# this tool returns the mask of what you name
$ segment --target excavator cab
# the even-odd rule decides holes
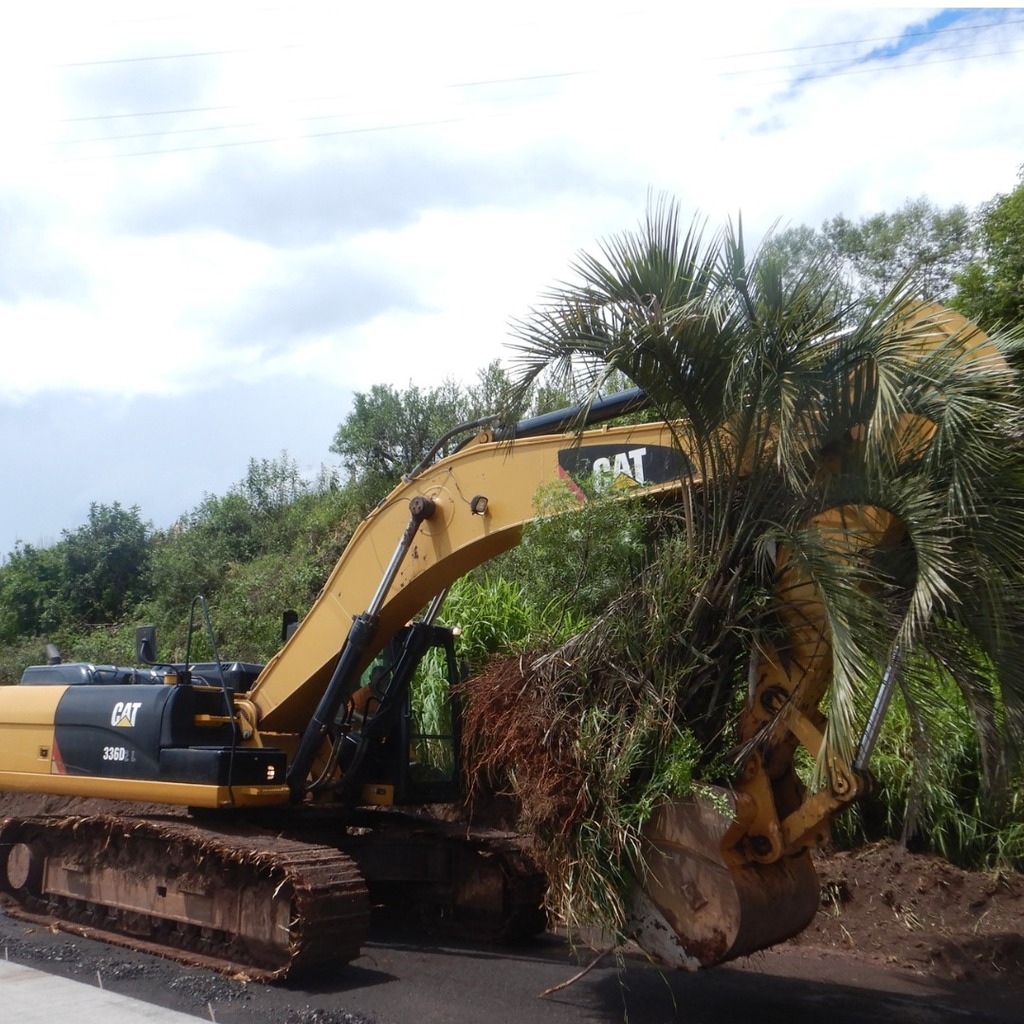
[[[353,693],[350,714],[363,717],[365,729],[378,738],[357,773],[362,803],[383,805],[409,805],[456,801],[460,791],[460,712],[455,686],[462,676],[455,648],[455,631],[446,627],[414,625],[406,627],[383,649],[361,678],[361,686]],[[408,656],[413,630],[424,631],[412,646],[422,649],[417,659]],[[394,707],[387,706],[391,692],[395,690]]]

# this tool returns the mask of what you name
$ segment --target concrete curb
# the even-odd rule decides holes
[[[144,1002],[88,984],[52,975],[11,962],[0,960],[0,1005],[3,1019],[21,1024],[51,1024],[55,1021],[73,1021],[77,1024],[112,1024],[116,1022],[151,1022],[155,1024],[193,1024],[201,1018]]]

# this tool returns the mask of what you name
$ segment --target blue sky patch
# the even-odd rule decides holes
[[[909,26],[897,40],[875,48],[863,56],[859,61],[864,62],[881,58],[896,57],[907,53],[919,47],[941,41],[941,33],[952,30],[959,32],[969,27],[961,22],[968,22],[978,27],[989,27],[1005,19],[1008,12],[1005,8],[990,9],[976,8],[943,9],[919,26]]]

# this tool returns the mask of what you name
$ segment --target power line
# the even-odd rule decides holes
[[[66,62],[47,65],[52,68],[77,68],[170,60],[196,59],[217,56],[231,56],[271,49],[288,50],[322,46],[327,44],[315,43],[292,43],[273,46],[246,47],[115,58]],[[822,43],[814,43],[782,48],[719,55],[713,59],[732,60],[824,49],[862,45],[870,43],[892,43],[892,36],[883,36]],[[1010,26],[1024,23],[1024,18],[1013,18],[981,25],[976,21],[971,24],[928,30],[904,32],[896,42],[910,39],[926,39],[945,34],[976,32],[981,28]]]
[[[58,119],[57,123],[81,123],[137,117],[151,117],[213,112],[237,109],[248,104],[218,105],[93,115]],[[233,55],[255,51],[251,48],[237,48],[107,60],[74,62],[54,65],[61,68],[82,67],[199,57]],[[540,80],[560,79],[598,74],[599,72],[581,69],[577,70],[449,83],[440,88],[463,89]],[[792,53],[889,41],[891,37],[871,37],[862,39],[833,42],[724,55],[712,60],[725,60]],[[840,58],[801,64],[771,66],[753,69],[749,68],[718,72],[722,77],[740,77],[758,73],[840,65],[848,62]],[[901,38],[928,38],[945,34],[978,31],[976,25],[952,27],[921,32],[905,33]],[[295,98],[277,101],[290,104],[338,99],[346,93],[321,96]],[[1024,24],[1024,18],[1003,20],[999,26]],[[309,44],[285,44],[277,49],[299,49]],[[975,59],[975,54],[961,59]],[[899,67],[910,65],[889,65]]]
[[[403,123],[369,126],[292,136],[278,136],[256,139],[230,141],[169,149],[153,149],[107,155],[69,157],[59,162],[78,162],[155,155],[167,155],[179,153],[269,144],[285,141],[299,141],[340,136],[371,133],[419,127],[426,127],[503,116],[503,114],[493,112],[489,114],[415,121]]]
[[[296,141],[459,123],[494,116],[505,116],[504,113],[478,114],[409,121],[287,136],[274,136],[258,139],[215,142],[198,145],[89,156],[67,157],[60,162],[168,154],[253,145],[264,145],[285,141]],[[881,66],[848,68],[842,71],[800,76],[795,84],[889,71],[895,71],[1011,55],[1019,51],[1002,50],[988,53],[917,62],[893,63],[889,62]],[[81,145],[217,131],[227,131],[239,128],[254,127],[260,122],[242,122],[232,124],[136,133],[80,139],[58,140],[61,145]],[[354,112],[340,112],[299,118],[300,122],[320,121],[355,116]],[[545,75],[501,80],[508,82],[564,77],[564,75]],[[790,78],[760,83],[767,85],[790,83]],[[236,107],[194,108],[198,110],[238,109]],[[769,68],[747,73],[753,74],[777,69]],[[820,65],[811,64],[800,67],[827,66],[831,61]],[[567,73],[577,75],[585,72]]]
[[[244,48],[176,53],[170,54],[104,59],[99,60],[59,63],[48,66],[52,68],[74,68],[150,62],[164,60],[176,60],[200,58],[215,56],[228,56],[254,52],[267,49],[285,50],[303,48],[311,44],[282,44],[274,47]]]
[[[996,57],[1015,55],[1021,51],[1014,49],[1005,49],[987,53],[958,57],[944,58],[936,60],[901,63],[888,63],[878,66],[849,68],[843,71],[798,76],[792,84],[801,84],[805,82],[846,77],[857,75],[922,68],[953,63],[980,60]],[[770,82],[760,84],[786,84],[789,79],[779,79]],[[810,68],[816,65],[803,65]]]
[[[1015,50],[1004,50],[982,54],[963,54],[948,58],[896,61],[878,56],[828,60],[717,72],[720,78],[737,78],[779,72],[793,72],[792,77],[758,83],[762,85],[791,84],[798,86],[805,83],[882,71],[895,71],[1005,56]],[[115,158],[131,156],[168,154],[249,145],[263,145],[284,141],[294,141],[462,122],[488,116],[482,112],[472,115],[398,121],[394,123],[247,140],[215,141],[193,146],[171,147],[97,156],[66,157],[65,160]],[[93,138],[57,140],[58,145],[97,145],[103,143],[231,130],[256,127],[260,121],[99,136]],[[598,71],[575,70],[450,83],[441,89],[464,90],[499,85],[552,81],[602,73]],[[223,105],[98,115],[61,119],[58,123],[82,123],[128,118],[221,112],[252,106],[248,104]],[[863,39],[736,54],[731,58],[801,52],[881,41],[877,39]],[[117,61],[101,61],[92,63],[117,63],[246,52],[242,50],[222,50],[156,57],[127,58]],[[901,37],[928,38],[958,32],[977,31],[977,24],[905,34]],[[295,119],[302,123],[357,116],[355,111],[341,111]],[[342,93],[328,96],[298,98],[276,101],[289,104],[335,100],[351,94]],[[843,68],[818,74],[797,74],[803,70]],[[1024,17],[1000,22],[1000,26],[1024,24]],[[848,66],[857,59],[871,62],[871,66]],[[932,55],[955,48],[950,45],[928,51]],[[286,49],[296,49],[300,44],[287,44]],[[79,62],[68,66],[79,67],[89,62]],[[523,101],[538,97],[517,97]]]
[[[871,43],[892,43],[892,36],[870,37],[851,40],[812,44],[768,50],[722,55],[718,59],[736,59],[798,52],[809,50],[856,46]],[[953,26],[938,29],[904,32],[897,41],[909,39],[925,39],[944,34],[966,32],[975,32],[982,28],[1023,24],[1024,18],[1002,20],[981,25],[976,21],[969,25]]]
[[[784,70],[789,71],[799,71],[806,68],[817,68],[840,67],[866,63],[870,61],[887,60],[884,69],[916,66],[910,63],[900,64],[892,63],[893,58],[886,58],[869,55],[861,57],[847,57],[757,68],[749,68],[733,71],[719,71],[720,77],[738,77],[753,74]],[[958,49],[955,43],[945,46],[929,49],[928,55],[943,53]],[[958,60],[972,60],[984,55],[972,54],[954,58]],[[941,63],[942,61],[923,60],[915,62],[917,66],[932,63]],[[898,56],[911,56],[907,53],[902,53]],[[843,71],[836,74],[841,75]]]
[[[82,123],[96,121],[149,117],[234,110],[251,105],[238,103],[196,107],[82,116],[57,119],[54,123]],[[597,74],[592,71],[568,71],[465,82],[448,83],[440,88],[447,89],[468,89],[494,85],[515,84],[527,82],[569,78]],[[320,102],[349,97],[351,92],[314,96],[300,97],[275,101],[280,104],[291,104]]]

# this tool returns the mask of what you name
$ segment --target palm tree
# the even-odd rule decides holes
[[[825,621],[828,644],[816,685],[829,691],[826,749],[853,761],[865,708],[887,664],[898,662],[909,706],[920,707],[937,670],[953,676],[970,711],[984,752],[985,782],[993,794],[1024,733],[1024,643],[1021,568],[1024,564],[1024,467],[1020,384],[1004,357],[1021,339],[1011,331],[991,338],[921,302],[906,280],[869,309],[852,305],[828,267],[817,265],[792,274],[769,245],[747,253],[741,226],[709,236],[695,220],[684,230],[674,201],[653,202],[639,229],[613,238],[574,262],[575,281],[556,286],[533,312],[515,325],[514,377],[521,396],[543,375],[596,398],[609,380],[625,378],[645,390],[695,464],[693,479],[684,483],[682,555],[656,566],[662,595],[675,583],[690,589],[672,606],[679,620],[659,633],[659,648],[633,671],[633,686],[619,678],[598,692],[571,683],[573,708],[624,692],[652,694],[663,729],[653,748],[664,753],[683,733],[697,736],[704,751],[730,752],[740,762],[754,751],[789,763],[795,743],[782,740],[771,717],[740,733],[728,731],[747,690],[750,652],[778,662],[794,656],[806,616]],[[629,675],[607,648],[608,623],[602,623],[551,664],[578,668],[582,655]],[[651,574],[633,612],[651,629]],[[606,733],[603,749],[620,752],[616,739]],[[657,688],[649,689],[654,671],[663,672]],[[680,583],[680,559],[692,570]]]

